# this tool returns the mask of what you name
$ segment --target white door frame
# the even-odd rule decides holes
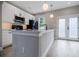
[[[75,38],[69,38],[69,31],[67,29],[67,25],[69,28],[69,18],[72,17],[78,17],[78,32],[77,30],[78,34],[78,39],[79,37],[79,14],[75,14],[73,15],[61,16],[57,17],[57,21],[56,30],[56,39],[70,39],[70,40]],[[66,19],[66,24],[67,22],[66,26],[66,30],[65,28],[66,32],[66,38],[59,38],[59,34],[58,36],[59,32],[59,18],[63,19],[61,18]]]

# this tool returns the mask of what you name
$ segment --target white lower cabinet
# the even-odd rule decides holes
[[[2,47],[5,47],[12,44],[12,32],[9,30],[3,30],[2,33]]]

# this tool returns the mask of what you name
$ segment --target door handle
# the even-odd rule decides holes
[[[67,30],[69,30],[69,27],[67,27]]]

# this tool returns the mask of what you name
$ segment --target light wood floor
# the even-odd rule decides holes
[[[4,48],[2,53],[2,57],[11,57],[12,55],[12,47],[6,47],[8,48]]]
[[[72,41],[60,40],[55,40],[55,41],[50,50],[48,54],[48,57],[79,57],[79,42]],[[3,55],[1,56],[6,57],[11,57],[12,55],[12,47],[7,47],[9,48],[5,48],[3,51]]]

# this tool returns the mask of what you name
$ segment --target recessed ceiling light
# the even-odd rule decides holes
[[[71,2],[67,2],[67,4],[71,4]]]

